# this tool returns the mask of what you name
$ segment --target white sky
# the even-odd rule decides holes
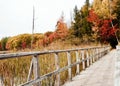
[[[43,33],[49,31],[53,31],[55,30],[55,26],[57,21],[60,17],[63,11],[64,13],[65,21],[70,21],[70,13],[72,12],[76,4],[78,8],[80,8],[84,5],[85,1],[86,0],[33,0],[35,1],[31,0],[0,0],[0,38],[10,36],[12,36],[25,33],[31,33],[32,31],[32,13],[33,3],[34,1],[35,9],[35,16],[36,14],[35,21],[35,31],[33,32],[39,33]],[[92,1],[94,0],[89,0]]]

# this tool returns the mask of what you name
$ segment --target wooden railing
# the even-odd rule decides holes
[[[36,86],[40,86],[41,84],[40,82],[45,79],[53,75],[56,75],[56,78],[54,86],[58,86],[62,85],[60,83],[60,73],[63,71],[68,70],[68,80],[71,81],[72,79],[72,72],[71,68],[74,66],[76,66],[76,74],[79,74],[80,72],[80,64],[82,64],[82,68],[83,70],[87,67],[88,67],[93,63],[99,59],[101,57],[108,53],[110,49],[111,48],[107,46],[105,47],[100,47],[84,48],[74,49],[62,50],[48,51],[44,51],[40,52],[42,51],[32,52],[26,52],[12,53],[4,54],[0,54],[0,60],[12,58],[19,58],[23,56],[33,56],[30,66],[28,77],[26,83],[21,84],[18,86],[30,86],[35,84]],[[55,69],[54,71],[49,73],[42,76],[40,76],[40,68],[38,60],[38,56],[46,54],[52,54],[50,53],[54,54],[55,62],[56,71]],[[60,58],[58,54],[60,53],[66,53],[67,55],[67,59],[68,65],[64,67],[60,68],[59,58]],[[76,62],[72,63],[71,62],[71,52],[75,52],[76,56],[75,59],[76,57]],[[4,84],[2,80],[2,78],[0,75],[0,85]],[[32,81],[31,78],[32,72],[33,71],[34,78]],[[81,56],[82,59],[80,59],[80,54]],[[87,65],[87,66],[85,65],[86,63]]]

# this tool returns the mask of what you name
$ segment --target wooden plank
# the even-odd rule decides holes
[[[58,53],[55,53],[55,63],[56,71],[59,71],[60,67],[59,64],[59,60]],[[57,74],[56,75],[55,86],[60,86],[60,73],[59,73]]]
[[[0,86],[4,86],[3,79],[2,75],[0,75]]]
[[[80,62],[80,59],[78,51],[75,51],[76,55],[76,62]],[[81,65],[77,64],[76,74],[79,74],[80,72],[80,66]]]
[[[33,58],[32,61],[31,60],[29,71],[27,81],[28,81],[32,80],[30,79],[32,75],[33,65]]]
[[[90,49],[90,55],[89,53],[90,57],[90,63],[91,65],[93,61],[92,60],[93,56],[92,58],[92,49]]]
[[[62,50],[58,50],[52,51],[54,50],[48,51],[38,51],[26,52],[22,52],[12,53],[4,54],[0,54],[0,60],[5,59],[12,58],[16,58],[24,56],[38,55],[48,54],[53,53],[58,53],[67,52],[74,51],[83,50],[90,49],[94,49],[95,47],[90,47],[88,48],[82,48],[72,49]],[[96,47],[97,48],[101,49],[100,48],[102,47]],[[107,47],[108,47],[108,46],[107,45]]]
[[[84,58],[85,60],[84,54],[84,50],[81,51],[81,52],[83,63],[82,61],[83,71],[85,68],[85,62]]]
[[[40,71],[38,59],[38,55],[34,55],[33,58],[33,67],[34,79],[35,79],[39,78],[40,74],[39,75]],[[40,86],[40,82],[39,82],[34,85],[39,86]]]
[[[72,65],[71,64],[71,57],[70,52],[67,52],[67,54],[68,66]],[[68,71],[69,81],[73,80],[72,79],[72,72],[71,68],[68,68]]]
[[[93,62],[95,62],[95,49],[92,49],[92,54]]]
[[[96,49],[96,58],[98,61],[99,58],[99,54],[98,56],[99,52],[97,48]]]
[[[90,64],[89,61],[89,51],[88,49],[86,53],[87,62],[87,66],[88,68]]]

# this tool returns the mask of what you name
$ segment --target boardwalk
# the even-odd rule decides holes
[[[64,83],[66,84],[63,86],[120,86],[120,85],[114,85],[115,71],[114,73],[115,69],[115,63],[117,55],[116,56],[117,50],[113,50],[105,56],[101,58],[101,59],[94,63],[89,67],[85,70],[80,73],[80,74],[73,78],[71,82]]]

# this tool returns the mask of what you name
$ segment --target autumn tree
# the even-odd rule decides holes
[[[102,13],[101,8],[102,0],[94,0],[92,5],[92,9],[94,9],[95,13],[99,15],[100,17],[101,15],[101,11]]]
[[[56,33],[56,37],[61,39],[65,39],[63,38],[66,37],[68,33],[68,29],[67,25],[64,21],[64,16],[63,13],[58,21],[57,21],[55,33]]]
[[[48,37],[54,32],[51,31],[49,31],[44,34],[47,38]]]
[[[95,14],[94,10],[90,10],[88,18],[88,21],[92,23],[94,28],[96,27],[96,29],[94,29],[94,32],[98,32],[98,34],[97,34],[100,38],[102,43],[106,43],[106,42],[110,43],[110,44],[112,48],[116,48],[117,43],[118,44],[116,36],[116,30],[117,30],[115,26],[113,27],[111,23],[112,23],[112,20],[110,19],[102,19],[104,20],[99,19],[98,15],[96,14]]]
[[[116,30],[117,30],[114,26],[114,29],[111,25],[111,21],[113,21],[109,19],[107,20],[103,20],[103,23],[101,28],[100,29],[100,36],[102,41],[105,42],[105,41],[109,42],[112,48],[116,48],[116,46],[118,43],[116,36]]]
[[[44,45],[42,46],[47,46],[54,41],[59,39],[63,39],[61,40],[65,39],[65,38],[68,34],[68,29],[67,25],[64,21],[64,18],[63,13],[60,18],[57,22],[56,26],[56,30],[53,32],[49,32],[49,31],[44,34],[45,35],[43,40],[39,42],[41,43],[40,44]]]
[[[99,36],[100,38],[99,34],[99,30],[101,25],[101,20],[98,15],[97,15],[93,9],[92,8],[89,12],[88,19],[87,17],[88,23],[89,21],[92,25],[92,29],[93,33],[92,36],[94,40],[95,38],[95,41],[99,41]]]

